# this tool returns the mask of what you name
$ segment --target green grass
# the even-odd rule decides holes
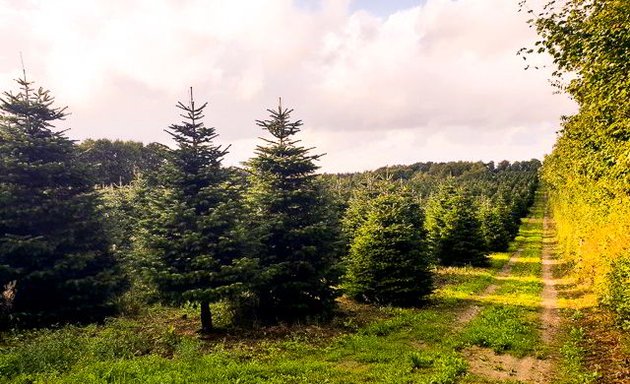
[[[66,326],[58,329],[2,334],[0,341],[0,382],[13,383],[330,383],[416,383],[449,384],[467,380],[468,368],[463,349],[470,345],[477,345],[517,356],[539,355],[538,309],[540,290],[542,225],[539,210],[534,217],[525,221],[518,238],[511,246],[511,252],[522,249],[520,262],[513,264],[510,277],[499,278],[498,274],[508,261],[510,253],[493,253],[489,268],[453,267],[436,269],[437,288],[426,308],[412,309],[359,305],[345,300],[340,303],[342,315],[329,324],[271,328],[249,331],[225,329],[208,340],[201,339],[194,332],[197,326],[196,310],[155,307],[138,317],[113,319],[102,325]],[[457,321],[463,308],[472,304],[482,306],[479,315],[464,326]],[[492,284],[498,285],[496,291],[488,297],[479,296]]]
[[[532,210],[532,214],[529,218],[524,219],[515,243],[520,249],[519,255],[511,267],[510,276],[496,280],[497,288],[493,294],[485,298],[485,306],[477,317],[471,321],[463,332],[461,340],[462,345],[473,345],[490,348],[498,353],[508,353],[517,357],[531,356],[542,357],[547,353],[540,338],[540,322],[539,309],[543,284],[541,279],[542,271],[542,264],[543,212],[542,199],[539,199]]]
[[[530,311],[517,306],[494,305],[485,309],[478,317],[471,321],[464,333],[462,338],[465,344],[473,345],[490,348],[498,353],[509,353],[517,357],[522,357],[533,354],[537,349],[540,344],[535,322],[531,318],[530,313],[524,313],[524,311]]]
[[[454,383],[466,370],[466,362],[445,341],[450,329],[455,313],[446,313],[441,308],[403,309],[386,307],[377,309],[380,317],[361,327],[355,332],[330,337],[316,342],[299,332],[289,332],[278,339],[272,337],[240,343],[236,342],[204,342],[195,335],[179,335],[169,323],[155,320],[150,326],[143,325],[141,319],[115,319],[103,325],[82,327],[68,326],[58,329],[6,335],[0,361],[0,382],[21,383],[224,383],[344,383],[367,382],[418,383]],[[171,309],[165,315],[173,320],[179,313]],[[414,364],[414,357],[422,356],[423,364]]]
[[[381,308],[370,307],[369,313],[358,311],[356,318],[342,319],[345,324],[352,323],[353,330],[314,338],[298,327],[281,335],[249,339],[202,341],[194,334],[183,334],[171,326],[186,312],[158,307],[148,315],[137,319],[114,319],[105,324],[81,327],[69,326],[54,330],[34,331],[17,334],[5,334],[0,362],[0,382],[19,383],[222,383],[355,383],[359,382],[400,383],[455,383],[466,371],[466,363],[454,347],[453,330],[459,307],[441,302],[437,296],[433,304],[421,309]],[[364,325],[362,316],[372,316]],[[486,281],[486,276],[479,276],[480,281]]]

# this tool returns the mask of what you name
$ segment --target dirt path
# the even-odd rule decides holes
[[[470,372],[479,376],[501,381],[543,384],[544,383],[553,383],[554,368],[557,357],[555,352],[558,348],[555,343],[561,320],[557,299],[558,294],[556,288],[557,281],[553,275],[553,268],[556,263],[554,236],[551,220],[545,212],[542,225],[543,229],[541,258],[542,268],[541,281],[544,285],[541,294],[541,310],[540,314],[541,324],[541,339],[549,353],[545,359],[529,356],[519,358],[506,354],[498,354],[487,348],[474,347],[468,348],[465,352],[470,368]],[[512,256],[497,277],[509,277],[513,264],[518,262],[522,249],[518,250]],[[465,323],[469,322],[482,311],[478,305],[468,309],[463,313],[467,316]],[[498,286],[494,284],[487,288],[481,296],[490,295],[496,291]]]
[[[520,383],[542,384],[553,383],[549,375],[552,365],[551,360],[542,360],[532,356],[528,356],[520,358],[515,357],[508,354],[498,354],[487,348],[472,347],[467,349],[468,359],[470,372],[480,376],[490,378],[494,380],[508,380],[512,383],[517,380]]]
[[[544,285],[542,293],[542,332],[541,337],[544,343],[548,345],[553,344],[555,336],[559,328],[561,319],[557,303],[557,299],[556,280],[553,275],[553,266],[557,264],[555,257],[555,242],[553,242],[553,234],[550,220],[546,213],[543,223],[543,235],[542,266],[542,278]]]
[[[506,354],[499,354],[487,348],[471,347],[465,350],[471,373],[496,380],[517,381],[523,383],[551,383],[552,362],[548,360],[542,360],[532,356],[519,358]],[[546,322],[546,317],[551,317],[556,305],[556,294],[552,279],[550,265],[545,263],[545,254],[548,258],[550,253],[543,248],[542,261],[543,267],[542,278],[544,285],[542,296],[543,309],[542,318],[543,327]],[[510,258],[497,277],[509,277],[514,264],[518,262],[523,249],[519,249]],[[470,321],[480,313],[482,307],[474,306],[465,311],[464,314],[469,316],[464,324]],[[493,284],[486,289],[481,296],[491,295],[495,293],[498,288],[498,284]],[[542,338],[546,344],[550,337],[551,328],[544,327],[542,331]]]

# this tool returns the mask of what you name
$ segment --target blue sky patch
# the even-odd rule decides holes
[[[352,12],[360,10],[364,10],[376,15],[385,17],[398,11],[414,7],[426,2],[426,0],[353,0],[350,5],[350,8]]]
[[[350,4],[350,12],[355,12],[361,10],[363,10],[378,16],[385,17],[398,11],[417,6],[426,2],[426,0],[352,0]],[[321,0],[295,0],[295,3],[301,8],[312,11],[320,10],[321,4]]]

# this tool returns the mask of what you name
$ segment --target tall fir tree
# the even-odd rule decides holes
[[[40,88],[35,90],[25,76],[17,81],[20,87],[19,93],[5,92],[0,100],[0,285],[13,287],[15,295],[9,313],[12,322],[17,324],[40,325],[62,321],[88,321],[98,319],[112,312],[114,298],[124,288],[125,284],[113,255],[98,212],[99,198],[94,192],[89,170],[79,158],[75,144],[62,133],[54,131],[53,123],[66,117],[65,108],[53,108],[54,99],[47,90]]]
[[[470,196],[463,190],[457,187],[451,182],[446,182],[437,189],[439,190],[428,199],[426,211],[426,228],[428,232],[430,247],[435,258],[443,265],[463,265],[467,264],[481,266],[487,264],[487,258],[485,254],[486,248],[481,228],[481,224],[476,216],[474,204]]]
[[[294,137],[299,132],[303,122],[290,120],[291,111],[280,104],[276,110],[269,109],[270,118],[256,123],[271,135],[273,139],[262,139],[267,145],[257,147],[255,156],[246,163],[250,176],[250,188],[248,192],[248,199],[259,249],[260,265],[262,269],[256,291],[258,303],[257,308],[258,319],[263,322],[294,321],[330,314],[337,292],[333,288],[338,280],[337,264],[339,244],[339,223],[327,192],[315,174],[318,167],[315,163],[321,156],[310,154],[311,148],[300,147]]]
[[[358,226],[351,241],[350,251],[346,261],[347,269],[344,286],[348,295],[360,301],[405,306],[418,305],[432,290],[432,276],[429,269],[430,257],[427,246],[423,212],[409,191],[397,191],[390,188],[367,202],[363,199],[364,193],[357,194],[350,203],[350,214],[355,211],[354,206],[360,206],[366,217]]]
[[[228,170],[221,165],[228,149],[213,143],[218,135],[214,127],[205,127],[203,121],[206,104],[196,107],[191,90],[189,106],[180,102],[176,105],[182,112],[183,123],[171,125],[167,131],[175,141],[178,147],[169,153],[169,160],[162,173],[163,186],[155,188],[149,199],[149,212],[145,218],[141,238],[140,250],[145,253],[150,265],[152,278],[163,298],[170,303],[178,304],[189,301],[199,305],[201,317],[201,332],[206,333],[213,329],[212,315],[209,304],[224,298],[242,289],[247,278],[244,274],[251,264],[241,256],[239,221],[241,217],[239,205],[240,199],[240,188],[234,183]]]

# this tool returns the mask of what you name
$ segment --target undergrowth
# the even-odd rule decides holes
[[[343,298],[339,303],[339,314],[330,324],[284,325],[248,330],[229,327],[230,314],[219,307],[214,308],[220,328],[207,338],[195,333],[198,322],[197,311],[190,307],[178,308],[153,307],[136,316],[112,319],[103,324],[86,326],[67,326],[55,329],[0,334],[0,382],[15,383],[252,383],[353,383],[360,382],[454,384],[469,375],[464,348],[468,345],[479,345],[519,356],[539,353],[536,347],[539,343],[537,312],[540,290],[540,219],[525,221],[519,237],[511,246],[510,252],[520,251],[520,262],[513,264],[511,277],[499,278],[498,274],[508,261],[511,253],[493,253],[489,268],[457,267],[436,269],[436,291],[423,308],[381,307],[356,303]],[[478,316],[462,328],[458,320],[462,309],[474,304],[482,307]],[[486,298],[481,294],[492,284],[498,285],[494,293]]]

